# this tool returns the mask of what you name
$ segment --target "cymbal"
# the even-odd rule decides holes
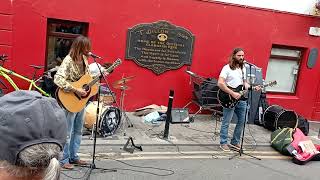
[[[124,84],[127,82],[132,80],[135,76],[127,76],[129,77],[124,77],[119,80],[114,82],[113,85],[117,85]]]
[[[130,90],[131,88],[127,86],[123,85],[114,85],[112,86],[116,89],[126,90]]]

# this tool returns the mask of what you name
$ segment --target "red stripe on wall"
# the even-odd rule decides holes
[[[0,30],[12,30],[12,15],[2,14],[0,14]]]

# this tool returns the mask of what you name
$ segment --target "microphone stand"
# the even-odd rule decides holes
[[[99,70],[100,75],[99,76],[99,81],[98,92],[97,103],[96,116],[96,120],[94,133],[94,137],[93,150],[92,161],[90,165],[90,169],[88,173],[87,180],[90,179],[90,175],[91,175],[93,169],[97,169],[102,170],[105,172],[117,172],[117,170],[115,169],[97,168],[95,164],[96,143],[97,133],[98,123],[99,119],[100,105],[100,86],[102,77],[106,82],[106,80],[103,73],[102,72],[101,68],[97,62],[96,59],[96,57],[93,57],[93,59]]]
[[[250,106],[252,102],[252,83],[252,76],[251,71],[253,64],[249,63],[245,63],[249,65],[249,73],[251,77],[250,81],[249,82],[250,88],[248,89],[250,96],[250,104],[246,99],[247,105],[245,115],[245,120],[243,124],[242,137],[241,141],[240,150],[238,150],[239,153],[229,158],[229,160],[230,160],[237,156],[242,156],[242,154],[249,156],[258,160],[261,160],[261,158],[256,157],[250,154],[244,152],[243,147],[244,138],[245,132],[246,122],[247,124],[249,113],[251,116],[250,110]],[[243,81],[244,85],[243,83],[244,88],[245,82]],[[245,76],[244,72],[243,75],[244,76]]]

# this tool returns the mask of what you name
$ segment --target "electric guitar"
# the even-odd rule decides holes
[[[229,88],[235,92],[237,92],[241,94],[241,98],[237,100],[237,99],[234,98],[229,94],[220,89],[219,89],[217,94],[218,100],[221,105],[226,108],[233,108],[240,100],[244,100],[246,99],[245,95],[247,94],[248,90],[244,90],[243,85],[240,85],[236,88],[232,88],[228,86],[228,88]],[[263,85],[257,85],[260,86],[262,88],[269,86],[273,86],[277,84],[277,82],[276,81],[272,81],[268,83]]]
[[[78,81],[70,83],[73,87],[77,88],[81,88],[87,92],[86,96],[80,96],[73,92],[65,92],[62,88],[58,88],[56,92],[56,96],[59,103],[66,109],[71,112],[80,112],[85,106],[90,97],[98,93],[98,87],[97,82],[99,81],[100,77],[98,76],[94,78],[93,78],[88,74],[84,74]],[[107,68],[104,72],[110,72],[116,67],[122,63],[121,59],[117,59],[111,66]]]

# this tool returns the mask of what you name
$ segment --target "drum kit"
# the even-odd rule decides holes
[[[100,84],[100,93],[99,100],[100,100],[99,107],[100,111],[98,116],[97,129],[97,133],[101,136],[106,137],[114,134],[118,128],[122,123],[122,117],[125,117],[127,122],[130,123],[128,127],[132,127],[132,124],[126,115],[124,111],[124,101],[125,91],[132,89],[127,86],[127,82],[131,81],[135,76],[131,76],[127,77],[123,77],[119,80],[113,83],[113,88],[121,90],[120,102],[120,106],[116,101],[116,94],[110,90],[107,84]],[[98,102],[98,101],[92,101],[86,106],[85,110],[84,123],[84,127],[85,127],[93,132],[95,127]]]

